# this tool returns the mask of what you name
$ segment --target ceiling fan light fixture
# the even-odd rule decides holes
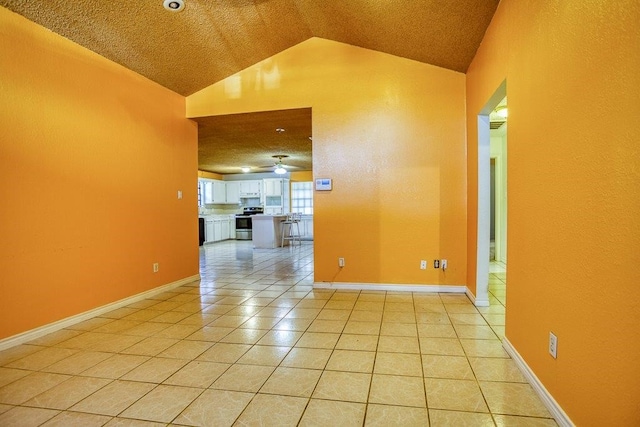
[[[287,171],[282,163],[282,159],[284,158],[288,158],[289,156],[287,155],[282,154],[278,155],[275,155],[271,157],[278,159],[278,162],[274,165],[275,167],[274,173],[281,175],[287,173]]]
[[[163,5],[165,9],[171,12],[181,12],[184,8],[185,7],[184,0],[164,0]]]

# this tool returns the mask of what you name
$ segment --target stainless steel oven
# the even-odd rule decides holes
[[[238,214],[235,216],[236,228],[236,240],[252,240],[252,223],[251,216],[257,214],[261,214],[264,212],[262,207],[245,207],[243,210],[243,214]]]
[[[236,240],[252,240],[252,225],[251,216],[247,215],[239,215],[241,214],[235,216],[236,228]]]

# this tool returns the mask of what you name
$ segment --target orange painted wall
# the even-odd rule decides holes
[[[196,180],[197,158],[197,126],[185,118],[185,99],[3,8],[0,8],[0,194],[2,198],[0,213],[0,338],[11,336],[198,273]],[[153,262],[160,263],[160,272],[152,274]],[[185,192],[182,200],[177,199],[177,190]]]
[[[223,175],[211,172],[198,170],[198,177],[201,178],[223,180]]]
[[[477,142],[476,115],[498,86],[506,77],[509,108],[508,147],[508,269],[506,336],[576,425],[591,426],[612,425],[621,426],[640,425],[640,246],[640,80],[640,3],[634,0],[611,2],[552,0],[541,2],[502,1],[467,75],[467,103],[469,200],[468,213],[468,260],[474,260],[477,180]],[[547,352],[549,330],[558,336],[558,357],[555,361]],[[468,277],[471,285],[475,276],[475,266],[470,263]]]
[[[313,181],[313,172],[311,171],[295,171],[290,173],[290,180],[298,182]]]
[[[369,50],[317,38],[312,38],[187,98],[187,117],[306,107],[312,107],[314,177],[333,178],[332,192],[315,192],[314,199],[315,281],[405,284],[464,284],[466,279],[466,191],[464,74]],[[445,274],[440,270],[419,270],[420,259],[448,258],[450,267]],[[345,257],[346,267],[338,268],[337,257]],[[269,79],[258,78],[265,68],[269,70]]]

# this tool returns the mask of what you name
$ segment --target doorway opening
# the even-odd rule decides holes
[[[476,283],[476,306],[489,306],[491,302],[506,305],[506,261],[507,229],[507,195],[506,188],[507,166],[507,113],[506,82],[504,80],[487,102],[478,116],[478,189]]]
[[[507,223],[507,178],[506,174],[507,168],[507,118],[501,116],[507,107],[506,96],[493,111],[490,116],[490,170],[491,174],[490,189],[491,224],[490,229],[490,258],[488,288],[490,304],[506,306],[506,297],[507,241],[506,237]]]
[[[251,215],[262,213],[283,218],[294,213],[301,215],[294,228],[306,245],[313,245],[312,136],[312,107],[290,109],[236,113],[190,118],[198,124],[198,158],[199,198],[198,208],[199,224],[203,223],[200,244],[233,244],[237,240],[240,247],[244,247],[242,240],[254,240],[255,236]],[[268,233],[268,243],[260,242],[274,248],[285,246],[291,241],[285,238],[290,227],[276,227],[277,233]],[[306,181],[306,186],[301,192],[297,185]],[[208,245],[202,249],[211,249],[214,245]],[[280,225],[275,217],[274,224]]]

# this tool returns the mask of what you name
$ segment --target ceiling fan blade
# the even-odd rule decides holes
[[[298,168],[300,167],[291,165],[285,164],[282,162],[282,158],[287,157],[289,156],[281,155],[283,156],[272,156],[277,158],[277,162],[276,160],[273,164],[268,165],[264,165],[255,167],[254,169],[261,170],[274,170],[280,166],[286,169],[300,169]]]

